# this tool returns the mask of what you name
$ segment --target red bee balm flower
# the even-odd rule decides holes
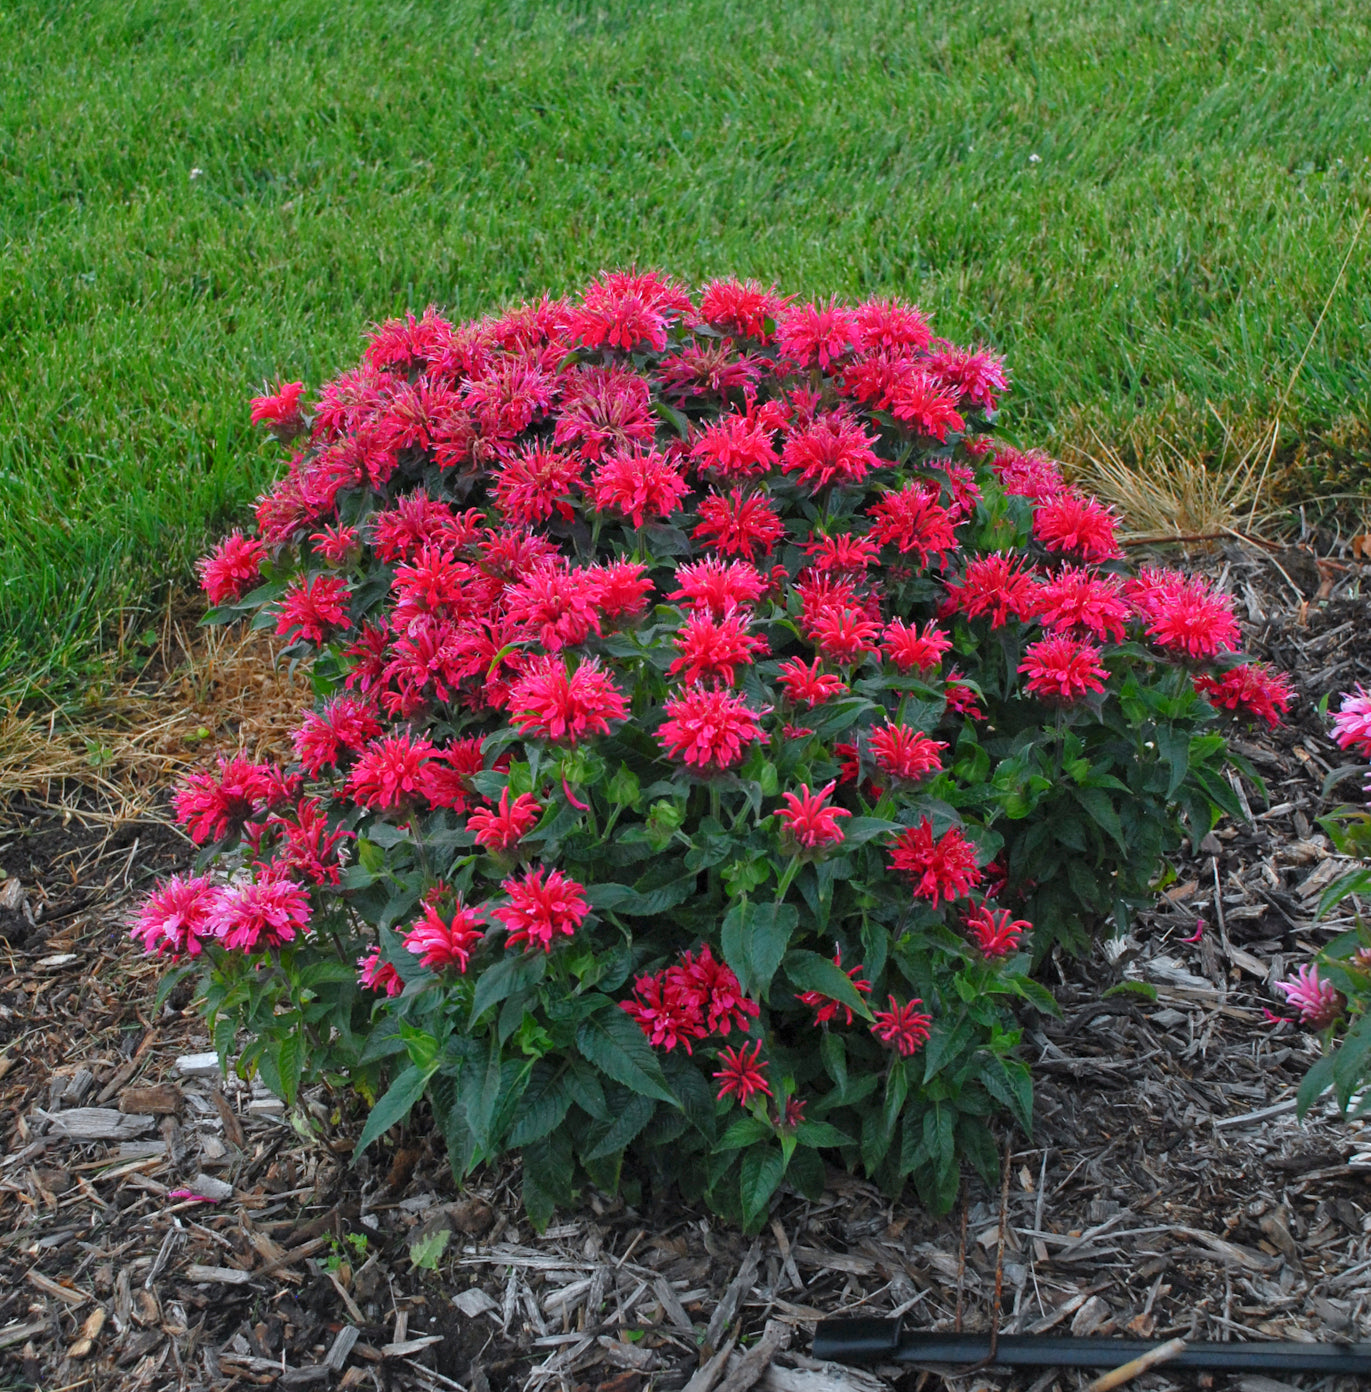
[[[348,776],[347,792],[354,802],[374,810],[391,809],[417,798],[424,790],[424,768],[436,751],[429,740],[402,734],[378,737],[364,749]]]
[[[460,973],[466,972],[470,955],[483,936],[478,927],[482,920],[480,912],[467,907],[459,895],[451,918],[441,913],[433,903],[426,903],[421,918],[414,923],[403,939],[404,946],[410,952],[420,957],[420,965],[430,970],[443,970],[455,966]]]
[[[992,628],[1004,625],[1012,617],[1027,621],[1036,616],[1040,602],[1033,568],[1003,553],[993,553],[970,561],[962,583],[948,585],[949,599],[971,619],[989,613]]]
[[[276,392],[252,398],[250,403],[252,424],[266,424],[277,440],[288,441],[305,431],[305,424],[300,407],[300,401],[304,388],[303,381],[279,385]]]
[[[551,952],[555,936],[572,936],[589,913],[589,906],[583,896],[583,886],[554,869],[541,866],[526,871],[522,879],[508,878],[500,886],[509,896],[509,904],[491,910],[491,914],[506,926],[508,946],[537,943],[546,952]]]
[[[303,887],[278,874],[258,881],[227,886],[216,899],[207,919],[207,927],[227,948],[249,952],[272,949],[291,942],[308,928],[310,912],[308,897]]]
[[[942,658],[953,646],[951,638],[930,619],[921,632],[912,626],[896,620],[885,627],[881,644],[887,656],[901,671],[913,670],[923,673],[932,672],[940,666]]]
[[[967,927],[979,949],[985,957],[993,959],[1005,956],[1018,948],[1020,936],[1026,931],[1031,931],[1033,925],[1025,920],[1014,920],[1008,910],[992,911],[985,905],[981,905],[967,921]]]
[[[767,639],[747,634],[747,618],[731,612],[717,621],[706,612],[694,612],[673,641],[681,655],[668,667],[668,675],[680,675],[684,684],[690,685],[714,679],[730,686],[735,682],[737,666],[752,664],[755,655],[765,655],[769,650]]]
[[[902,1006],[893,995],[888,998],[888,1009],[874,1012],[875,1022],[871,1028],[872,1034],[884,1044],[895,1049],[902,1056],[913,1056],[930,1037],[932,1017],[917,1008],[924,1003],[917,997]]]
[[[239,598],[254,585],[260,575],[260,566],[265,553],[263,543],[255,538],[246,540],[238,530],[227,535],[210,554],[201,559],[197,566],[203,588],[212,604],[219,605],[228,600]]]
[[[507,785],[502,791],[498,810],[483,808],[471,812],[466,826],[473,833],[478,844],[491,851],[504,851],[512,848],[536,825],[543,809],[531,794],[520,794],[511,806],[509,789]]]
[[[634,527],[642,527],[646,520],[663,520],[679,509],[681,499],[690,489],[679,472],[662,454],[654,451],[643,454],[619,453],[608,456],[591,479],[596,510],[613,509],[632,521]]]
[[[609,733],[609,721],[624,719],[628,713],[627,699],[595,657],[585,660],[571,673],[560,658],[547,657],[533,661],[512,689],[509,698],[510,719],[522,735],[575,746],[588,735]]]
[[[893,869],[912,880],[915,897],[927,899],[935,908],[941,900],[950,902],[967,894],[982,878],[978,865],[976,848],[955,826],[935,840],[930,819],[925,817],[918,825],[900,834],[892,845],[891,864]]]
[[[808,665],[798,658],[792,658],[781,664],[777,680],[784,690],[787,698],[792,704],[812,708],[822,704],[849,689],[840,676],[820,672],[821,659],[816,658]]]
[[[777,809],[773,815],[781,819],[786,833],[802,847],[811,850],[842,843],[844,835],[836,819],[852,816],[849,811],[825,805],[837,786],[835,780],[816,793],[811,793],[808,785],[802,783],[800,793],[784,792],[782,796],[787,805],[784,809]]]
[[[1232,602],[1228,596],[1214,593],[1203,578],[1163,577],[1159,585],[1149,591],[1141,588],[1142,578],[1134,585],[1134,600],[1144,612],[1148,633],[1160,647],[1194,659],[1210,658],[1220,651],[1235,649],[1240,639],[1240,631],[1232,613]]]
[[[1246,664],[1231,669],[1218,677],[1202,674],[1194,677],[1194,686],[1216,707],[1261,718],[1272,728],[1279,725],[1281,717],[1287,710],[1294,696],[1294,691],[1287,679],[1263,664]],[[1339,717],[1335,715],[1335,727]]]
[[[735,609],[746,609],[762,597],[766,590],[766,582],[754,566],[745,561],[723,562],[710,557],[694,563],[682,564],[674,574],[679,587],[667,597],[673,601],[682,601],[688,608],[707,611],[718,618]]]
[[[722,1066],[713,1076],[722,1082],[717,1096],[720,1100],[727,1096],[733,1095],[740,1105],[745,1105],[754,1094],[772,1095],[764,1073],[768,1064],[760,1059],[762,1042],[757,1040],[749,1044],[743,1044],[736,1049],[726,1046],[720,1050],[718,1060]]]
[[[324,642],[330,630],[338,628],[345,629],[352,627],[348,614],[350,592],[345,582],[337,576],[320,574],[292,583],[283,596],[275,632],[280,635],[294,634],[296,639],[303,639],[319,644]]]
[[[1035,512],[1033,526],[1034,536],[1050,551],[1078,555],[1089,562],[1116,558],[1122,554],[1115,538],[1118,519],[1111,509],[1094,499],[1073,493],[1066,493],[1051,501],[1040,504]]]
[[[726,770],[742,761],[744,747],[762,736],[757,713],[748,707],[743,697],[729,692],[694,686],[665,704],[667,718],[658,731],[658,741],[669,755],[701,769]]]
[[[1046,701],[1070,703],[1088,692],[1101,693],[1105,690],[1103,681],[1109,674],[1100,662],[1101,650],[1091,643],[1062,634],[1054,634],[1026,646],[1024,660],[1017,670],[1028,675],[1025,691]]]
[[[945,742],[934,740],[916,730],[900,725],[887,725],[872,732],[870,743],[873,756],[878,766],[891,776],[916,782],[928,774],[942,770],[940,751],[948,747]]]
[[[711,544],[724,555],[738,555],[751,559],[761,552],[769,552],[776,541],[785,535],[785,529],[772,503],[762,494],[744,495],[742,488],[735,488],[725,497],[712,492],[700,504],[698,510],[700,521],[692,533],[695,538]]]
[[[881,468],[882,462],[870,447],[877,441],[855,421],[839,410],[817,418],[786,437],[781,458],[781,468],[784,473],[799,473],[798,483],[817,490],[833,483],[859,483],[870,470]]]
[[[358,981],[364,987],[391,997],[401,994],[405,984],[394,966],[382,959],[379,948],[373,948],[369,953],[357,959]]]

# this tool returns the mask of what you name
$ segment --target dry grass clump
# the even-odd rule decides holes
[[[1250,531],[1263,515],[1269,491],[1279,424],[1239,436],[1215,413],[1224,434],[1217,454],[1178,444],[1167,435],[1149,432],[1146,439],[1132,433],[1123,448],[1110,445],[1092,429],[1093,447],[1070,450],[1074,472],[1082,485],[1116,507],[1126,519],[1125,536],[1135,541],[1196,540]]]
[[[215,754],[243,751],[256,758],[290,756],[289,733],[312,696],[307,678],[279,660],[280,642],[263,633],[195,626],[188,606],[168,605],[158,642],[133,680],[94,686],[80,711],[40,714],[12,709],[0,714],[0,805],[18,795],[98,821],[164,820],[167,789],[187,769],[211,761]]]

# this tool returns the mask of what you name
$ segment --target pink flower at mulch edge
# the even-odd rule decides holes
[[[1343,693],[1340,709],[1333,715],[1333,739],[1343,750],[1352,749],[1366,757],[1371,757],[1371,695],[1359,684],[1356,688],[1356,694]]]
[[[268,950],[287,944],[308,930],[310,915],[309,898],[303,887],[278,873],[261,880],[226,886],[216,900],[208,916],[207,927],[227,948],[251,953]]]
[[[892,994],[888,999],[888,1009],[873,1012],[875,1019],[870,1031],[882,1043],[894,1048],[903,1057],[911,1056],[918,1051],[931,1035],[932,1017],[918,1009],[923,1003],[921,999],[915,997],[902,1006]]]
[[[507,929],[506,943],[510,946],[535,944],[550,953],[557,936],[572,936],[590,911],[583,895],[584,886],[555,869],[541,866],[527,870],[520,878],[512,877],[502,882],[501,888],[509,897],[509,904],[490,910],[492,917],[499,919]]]
[[[801,785],[800,794],[785,791],[782,795],[787,807],[775,811],[773,815],[781,819],[786,833],[801,847],[812,850],[839,844],[844,840],[844,834],[838,823],[839,818],[851,817],[851,812],[830,806],[827,801],[836,788],[836,779],[816,793],[812,793],[806,784]]]
[[[222,890],[209,876],[186,876],[174,875],[158,887],[143,901],[131,930],[131,936],[140,942],[148,955],[167,955],[175,959],[198,956],[202,950],[202,940],[212,936],[211,914]]]
[[[761,1060],[762,1041],[756,1040],[749,1044],[745,1043],[737,1048],[726,1046],[719,1051],[718,1060],[722,1067],[712,1075],[722,1083],[716,1097],[720,1100],[728,1096],[735,1097],[739,1105],[745,1105],[754,1094],[772,1095],[766,1076],[767,1061]]]
[[[1346,1008],[1346,998],[1331,983],[1320,979],[1316,965],[1306,964],[1297,968],[1295,977],[1275,983],[1275,988],[1284,994],[1289,1004],[1299,1010],[1301,1023],[1316,1029],[1322,1029],[1332,1024]]]

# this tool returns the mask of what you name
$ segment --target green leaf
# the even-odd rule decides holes
[[[582,1162],[589,1163],[606,1158],[625,1149],[629,1144],[649,1123],[656,1109],[656,1103],[650,1098],[636,1095],[630,1097],[602,1135],[589,1147],[582,1152]]]
[[[743,1149],[771,1136],[772,1128],[750,1114],[745,1113],[734,1121],[713,1148],[715,1153],[738,1149]]]
[[[1117,996],[1134,995],[1155,1002],[1158,998],[1157,988],[1150,983],[1132,980],[1124,980],[1110,987],[1102,993],[1102,999]]]
[[[857,1144],[853,1138],[827,1122],[818,1120],[806,1120],[800,1122],[796,1129],[796,1137],[802,1144],[815,1148],[835,1148]]]
[[[785,1174],[785,1161],[780,1151],[770,1146],[755,1146],[744,1154],[741,1167],[740,1188],[744,1225],[750,1227],[754,1219],[762,1214]]]
[[[576,1044],[581,1054],[609,1077],[641,1096],[654,1098],[674,1106],[678,1103],[669,1089],[659,1063],[637,1024],[616,1006],[583,1021],[577,1031]]]
[[[543,1137],[560,1125],[572,1102],[570,1090],[554,1065],[542,1059],[535,1066],[528,1085],[521,1099],[516,1119],[509,1133],[508,1142],[509,1147],[523,1146]]]
[[[1042,984],[1030,977],[1016,975],[1007,978],[1010,987],[1018,995],[1029,1002],[1038,1011],[1058,1019],[1062,1018],[1061,1010],[1051,993]]]
[[[1297,1094],[1297,1116],[1302,1119],[1311,1107],[1334,1084],[1334,1055],[1328,1054],[1320,1058],[1309,1070],[1302,1081]]]
[[[468,1028],[474,1028],[487,1009],[504,1000],[515,992],[524,990],[539,983],[545,975],[547,964],[546,954],[522,954],[502,958],[487,969],[478,979],[472,1005]]]
[[[1348,896],[1354,894],[1364,894],[1371,890],[1371,868],[1358,868],[1339,877],[1329,884],[1321,896],[1316,917],[1321,917]]]
[[[816,1151],[800,1146],[791,1157],[786,1173],[788,1180],[805,1198],[817,1203],[822,1199],[826,1182],[826,1172],[824,1162]]]
[[[392,1127],[405,1119],[415,1104],[423,1095],[431,1070],[423,1070],[411,1065],[400,1073],[370,1113],[363,1131],[354,1151],[354,1161],[363,1154],[369,1145]]]
[[[302,1072],[305,1053],[305,1037],[303,1028],[296,1027],[283,1035],[276,1059],[282,1097],[288,1107],[294,1106]]]
[[[855,848],[881,835],[901,829],[901,824],[881,818],[865,816],[857,816],[843,821],[844,848]]]
[[[1168,801],[1173,799],[1188,775],[1190,755],[1190,736],[1187,731],[1168,726],[1161,726],[1156,729],[1156,742],[1159,756],[1170,772],[1166,797]]]
[[[417,1268],[436,1271],[438,1267],[451,1235],[451,1230],[446,1227],[441,1227],[430,1233],[419,1237],[410,1245],[409,1252],[411,1263]]]
[[[1368,1072],[1367,1064],[1371,1054],[1371,1015],[1363,1015],[1349,1031],[1332,1053],[1334,1081],[1340,1107],[1345,1111],[1351,1096],[1362,1084]]]
[[[558,1131],[523,1148],[522,1156],[522,1196],[525,1209],[535,1230],[540,1233],[548,1226],[558,1204],[569,1204],[571,1200],[571,1181],[574,1167],[570,1137],[563,1131]]]
[[[812,951],[797,949],[787,953],[784,962],[786,976],[799,992],[815,991],[846,1006],[867,1021],[875,1019],[868,1006],[848,975],[830,959]]]
[[[993,1135],[984,1122],[978,1118],[964,1113],[958,1117],[956,1129],[963,1150],[988,1188],[994,1189],[998,1186],[1000,1178],[1000,1158],[997,1144]]]
[[[744,900],[730,909],[724,920],[721,938],[725,960],[738,976],[745,995],[764,996],[785,954],[790,938],[798,923],[798,911],[794,906],[772,902],[756,904]]]
[[[1026,1134],[1032,1136],[1032,1083],[1027,1068],[1017,1060],[1005,1060],[990,1055],[982,1068],[981,1081],[989,1093],[1008,1107]]]

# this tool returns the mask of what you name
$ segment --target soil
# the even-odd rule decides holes
[[[1239,601],[1251,651],[1292,672],[1300,697],[1282,728],[1237,736],[1264,785],[1240,784],[1252,816],[1206,837],[1129,936],[1089,961],[1051,961],[1046,972],[1064,1016],[1025,1021],[1036,1083],[1035,1132],[1011,1138],[1006,1197],[968,1178],[961,1204],[942,1220],[834,1169],[821,1202],[784,1194],[763,1236],[749,1240],[670,1194],[643,1193],[635,1204],[594,1194],[538,1237],[518,1210],[518,1160],[488,1169],[459,1191],[433,1138],[419,1122],[353,1161],[360,1119],[352,1099],[318,1089],[294,1119],[260,1089],[206,1065],[207,1037],[183,990],[154,1009],[157,969],[131,952],[124,920],[152,880],[189,863],[189,846],[157,810],[113,825],[91,798],[68,797],[65,810],[14,796],[0,824],[0,1387],[226,1390],[229,1386],[538,1389],[830,1392],[1079,1388],[1093,1375],[1053,1370],[845,1369],[807,1357],[817,1318],[900,1313],[909,1329],[1292,1342],[1366,1339],[1371,1318],[1371,1133],[1321,1104],[1299,1122],[1293,1096],[1319,1044],[1287,1019],[1272,985],[1349,921],[1314,919],[1320,889],[1342,866],[1316,818],[1357,786],[1335,780],[1346,759],[1327,739],[1319,699],[1371,678],[1371,642],[1353,563],[1237,545],[1191,560],[1212,570]],[[1129,1384],[1140,1388],[1351,1389],[1358,1379],[1169,1372],[1163,1365]],[[1153,986],[1157,999],[1103,991],[1129,977]]]

